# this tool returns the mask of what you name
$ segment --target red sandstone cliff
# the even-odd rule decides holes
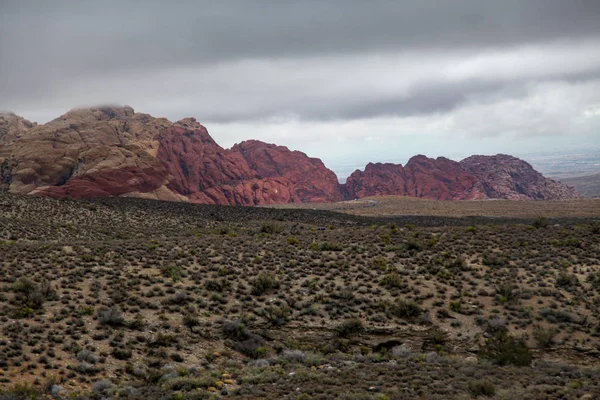
[[[324,166],[321,161],[283,147],[256,141],[243,142],[230,150],[221,148],[209,135],[206,128],[191,118],[172,123],[165,119],[137,113],[129,107],[101,107],[71,111],[43,126],[36,126],[10,114],[0,119],[0,167],[2,188],[16,193],[78,198],[112,196],[131,196],[226,205],[247,205],[318,201],[334,201],[342,199],[336,175]]]
[[[411,158],[405,167],[399,164],[368,164],[364,171],[357,170],[347,179],[346,186],[347,195],[351,198],[380,195],[398,195],[446,200],[482,199],[487,197],[483,192],[482,186],[478,179],[466,171],[456,162],[443,157],[435,159],[428,158],[423,155],[419,155]]]
[[[431,159],[421,155],[411,158],[405,166],[390,164],[368,164],[364,171],[355,171],[344,185],[339,185],[337,178],[320,160],[281,146],[249,139],[226,150],[215,142],[204,127],[192,117],[173,123],[166,119],[135,112],[131,107],[97,107],[72,111],[44,125],[37,125],[10,113],[0,114],[0,189],[16,193],[78,198],[112,196],[132,196],[167,200],[228,205],[251,205],[298,202],[322,202],[376,195],[400,195],[447,200],[497,198],[520,199],[559,199],[579,197],[576,191],[560,183],[545,178],[524,161],[508,156],[473,156],[458,163],[443,157]]]

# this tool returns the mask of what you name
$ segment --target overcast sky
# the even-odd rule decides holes
[[[192,115],[205,125],[217,142],[226,147],[245,139],[253,138],[285,145],[318,157],[342,176],[369,161],[405,162],[414,153],[455,158],[477,153],[483,154],[573,150],[600,146],[600,0],[510,0],[354,1],[350,0],[128,1],[0,0],[0,109],[9,110],[40,123],[46,122],[75,107],[110,103],[131,105],[137,111],[175,120]]]

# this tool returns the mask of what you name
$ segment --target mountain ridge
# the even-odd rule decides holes
[[[0,189],[13,193],[76,198],[116,196],[131,196],[163,200],[226,205],[252,205],[309,202],[329,202],[375,195],[388,194],[447,200],[462,200],[495,198],[518,199],[564,199],[581,197],[574,189],[544,177],[526,162],[508,155],[482,156],[475,155],[458,162],[442,157],[434,159],[421,155],[414,156],[405,165],[386,163],[368,163],[364,170],[356,170],[342,185],[335,174],[321,160],[283,146],[250,139],[236,144],[229,149],[221,147],[195,118],[185,118],[175,122],[136,112],[130,106],[101,106],[72,110],[41,126],[11,113],[0,114]]]

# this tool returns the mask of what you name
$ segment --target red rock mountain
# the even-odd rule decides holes
[[[532,199],[537,200],[566,199],[582,197],[575,189],[561,183],[545,177],[534,169],[529,163],[509,155],[498,154],[494,156],[487,156],[475,155],[460,161],[460,165],[467,171],[475,176],[482,184],[485,195],[489,198],[496,198],[516,200],[523,200]]]
[[[320,160],[282,146],[251,140],[234,145],[231,149],[224,149],[213,140],[205,128],[192,117],[175,122],[136,112],[130,107],[97,107],[73,110],[45,125],[38,125],[10,113],[0,113],[0,190],[23,194],[78,198],[116,196],[131,196],[165,200],[228,205],[251,205],[298,202],[325,202],[373,195],[390,194],[449,200],[497,198],[546,199],[579,197],[573,189],[543,177],[525,162],[510,156],[473,156],[459,163],[442,157],[435,159],[415,155],[405,166],[390,164],[368,164],[364,171],[355,171],[342,186],[335,175]]]
[[[346,181],[346,192],[348,197],[353,198],[381,195],[399,195],[446,200],[483,199],[488,197],[484,194],[481,182],[474,176],[463,169],[459,163],[443,157],[435,159],[428,158],[423,155],[419,155],[411,158],[405,166],[398,164],[368,164],[364,171],[355,171]]]
[[[100,107],[72,111],[44,125],[38,126],[12,114],[0,114],[0,160],[2,189],[15,193],[77,198],[115,196],[130,196],[213,204],[242,205],[342,200],[338,179],[320,160],[311,158],[300,152],[256,141],[242,142],[230,150],[221,148],[209,135],[206,128],[191,118],[172,123],[164,118],[154,118],[146,114],[136,113],[129,107]]]

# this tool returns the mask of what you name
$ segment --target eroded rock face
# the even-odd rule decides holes
[[[37,126],[11,114],[0,120],[0,168],[2,188],[16,193],[78,198],[112,196],[128,196],[229,205],[248,205],[316,201],[333,201],[341,199],[337,177],[317,159],[312,159],[300,152],[293,152],[286,148],[257,141],[244,142],[230,150],[222,148],[211,138],[206,129],[192,117],[173,123],[165,119],[137,113],[130,107],[100,107],[72,111],[42,126]]]
[[[39,126],[11,113],[0,113],[0,189],[16,193],[78,198],[112,196],[131,196],[165,200],[228,205],[251,205],[298,202],[325,202],[375,195],[400,195],[447,200],[498,198],[517,199],[562,199],[580,197],[574,189],[545,178],[524,161],[508,156],[473,156],[458,163],[443,157],[432,159],[421,155],[411,158],[405,166],[390,164],[368,164],[364,171],[355,171],[344,185],[339,185],[336,175],[319,160],[285,147],[253,140],[245,141],[225,150],[213,140],[206,129],[192,117],[173,123],[165,119],[135,112],[131,107],[109,107],[73,110],[47,124]]]
[[[509,155],[500,154],[493,156],[474,155],[463,160],[459,163],[463,168],[475,176],[481,181],[485,194],[489,198],[520,200],[526,199],[541,200],[548,200],[569,199],[582,197],[575,189],[561,183],[545,177],[534,169],[529,163]]]
[[[335,173],[327,168],[320,159],[308,157],[305,153],[298,151],[290,151],[287,147],[270,144],[255,140],[248,140],[234,146],[231,150],[242,155],[248,164],[256,173],[256,177],[261,180],[256,183],[264,187],[263,182],[270,185],[285,184],[279,189],[290,193],[293,202],[316,202],[337,201],[342,199],[339,182]]]
[[[87,109],[73,110],[47,124],[33,127],[21,133],[19,138],[8,144],[0,144],[4,155],[2,175],[5,189],[15,193],[73,197],[77,198],[97,196],[120,195],[133,191],[152,192],[168,183],[168,174],[154,155],[159,147],[155,137],[170,124],[166,119],[156,119],[144,114],[137,114],[129,107],[102,107]]]
[[[397,195],[444,200],[482,199],[486,198],[479,180],[474,176],[466,171],[456,162],[443,157],[435,159],[428,158],[423,155],[419,155],[411,158],[405,166],[387,163],[368,164],[364,171],[357,170],[347,179],[346,186],[347,197],[355,198],[380,195]]]

